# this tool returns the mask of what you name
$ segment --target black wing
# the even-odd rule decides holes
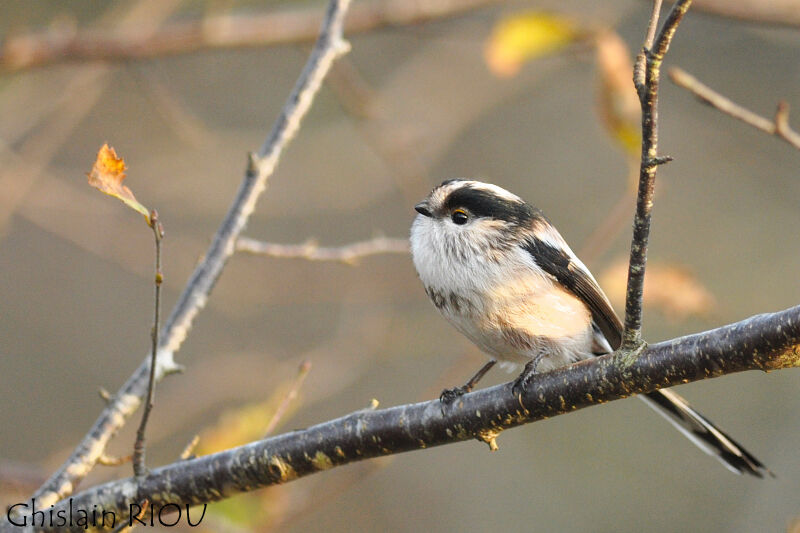
[[[585,303],[590,310],[595,323],[606,338],[612,348],[616,350],[621,344],[623,327],[620,321],[602,290],[591,276],[580,263],[575,261],[564,244],[564,248],[556,247],[534,236],[521,246],[531,254],[538,266],[553,277]]]

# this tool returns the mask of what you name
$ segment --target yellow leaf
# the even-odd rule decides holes
[[[224,413],[216,424],[202,432],[197,450],[198,455],[203,455],[220,451],[252,441],[263,437],[264,429],[266,423],[275,411],[277,402],[272,400],[242,406]]]
[[[196,451],[199,456],[220,451],[252,441],[263,438],[267,426],[286,401],[287,397],[294,398],[291,394],[296,388],[298,380],[303,378],[308,371],[301,368],[300,373],[293,383],[289,382],[279,385],[269,399],[244,405],[225,412],[220,417],[216,424],[205,429],[201,434]],[[284,417],[290,416],[299,406],[297,401],[292,401],[285,405]]]
[[[290,416],[299,406],[296,400],[286,404],[287,399],[294,398],[298,388],[310,369],[310,363],[306,362],[301,366],[297,377],[292,381],[287,382],[278,387],[268,400],[244,405],[223,413],[212,427],[207,428],[201,433],[198,445],[195,449],[198,455],[209,454],[263,438],[266,428],[278,414],[282,406],[286,409],[282,414],[286,417]],[[275,487],[270,487],[265,490],[244,494],[215,504],[213,508],[209,508],[209,517],[223,526],[228,526],[219,529],[269,530],[269,525],[278,523],[284,518],[289,507],[289,498],[286,492]]]
[[[292,501],[292,495],[283,487],[274,486],[254,492],[245,493],[217,502],[212,506],[208,507],[209,524],[213,530],[232,531],[271,531],[284,520],[293,503],[296,507],[300,503]]]
[[[641,130],[640,119],[641,109],[638,97],[633,84],[633,65],[626,44],[616,33],[609,29],[598,33],[595,38],[597,70],[599,79],[598,110],[602,122],[613,139],[631,156],[639,156],[641,148]]]
[[[501,77],[514,76],[525,62],[557,51],[576,40],[580,35],[579,27],[574,21],[562,16],[538,12],[525,12],[506,17],[497,23],[485,47],[484,56],[491,73]]]
[[[108,195],[118,198],[131,208],[141,213],[150,225],[150,213],[148,209],[137,201],[130,189],[122,183],[126,176],[125,173],[126,167],[123,159],[118,157],[114,149],[105,143],[99,151],[91,171],[87,174],[89,185]]]
[[[715,305],[715,299],[708,289],[683,265],[650,261],[647,265],[644,287],[643,301],[645,306],[658,309],[671,320],[682,320],[692,316],[708,316]],[[600,275],[599,281],[609,298],[617,309],[623,309],[626,292],[628,265],[628,258],[619,258]]]

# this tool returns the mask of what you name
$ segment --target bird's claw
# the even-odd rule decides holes
[[[528,386],[531,382],[537,373],[537,367],[541,357],[538,357],[528,362],[521,373],[514,382],[512,388],[512,393],[514,397],[519,397],[526,391]]]
[[[524,372],[517,377],[513,384],[512,389],[512,394],[514,397],[518,397],[522,395],[526,390],[529,383],[533,377],[533,374],[529,374]]]
[[[440,402],[445,405],[448,406],[454,402],[458,398],[470,391],[466,387],[460,386],[462,387],[457,387],[443,390],[440,396]]]

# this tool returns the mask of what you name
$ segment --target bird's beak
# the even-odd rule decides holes
[[[428,203],[427,204],[426,200],[415,205],[414,209],[423,216],[430,217],[432,216]]]

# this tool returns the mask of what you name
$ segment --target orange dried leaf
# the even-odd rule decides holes
[[[126,176],[125,173],[126,167],[123,159],[118,157],[114,149],[105,143],[99,151],[91,171],[87,174],[89,185],[108,195],[118,198],[131,208],[142,214],[149,224],[150,220],[150,213],[148,209],[137,201],[130,189],[122,183]]]
[[[578,26],[573,20],[563,16],[533,11],[518,13],[503,19],[496,24],[486,44],[484,52],[485,61],[493,74],[502,77],[515,76],[525,62],[558,51],[582,36]]]
[[[713,296],[687,268],[678,264],[649,261],[647,266],[643,298],[645,306],[659,310],[672,320],[681,320],[694,316],[708,316],[715,306],[715,300]],[[599,281],[609,298],[617,309],[622,309],[625,299],[627,280],[628,262],[627,258],[619,258],[600,275]]]

